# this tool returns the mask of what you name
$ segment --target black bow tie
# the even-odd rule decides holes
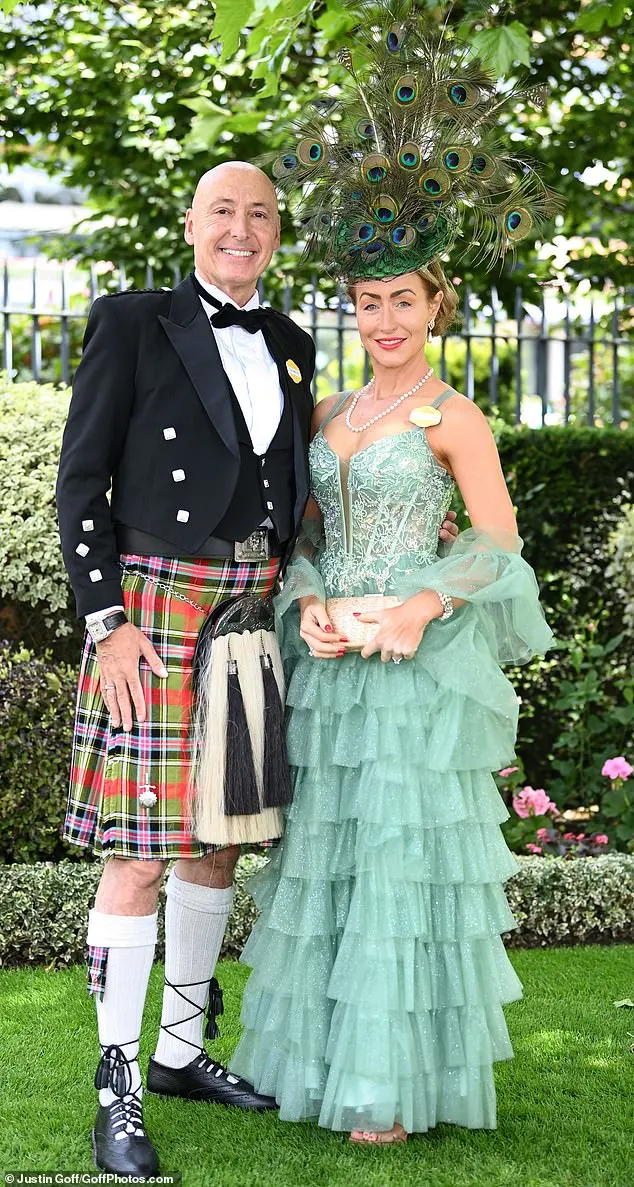
[[[209,304],[216,307],[217,311],[210,318],[211,326],[218,328],[226,328],[234,325],[242,327],[248,332],[253,334],[262,330],[268,321],[270,313],[268,309],[259,308],[252,310],[241,309],[230,303],[221,304],[201,285],[196,276],[192,273],[193,284],[200,297]]]

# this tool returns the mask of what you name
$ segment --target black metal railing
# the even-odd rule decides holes
[[[574,294],[564,299],[546,289],[539,306],[524,301],[520,287],[515,290],[512,312],[504,308],[493,286],[484,300],[465,286],[461,298],[461,321],[446,336],[431,343],[428,356],[440,377],[510,423],[526,422],[537,427],[545,423],[611,424],[624,427],[634,422],[634,337],[623,329],[622,320],[631,321],[631,300],[626,293]],[[97,264],[85,271],[71,263],[56,264],[43,260],[5,260],[2,278],[2,368],[10,379],[69,383],[80,356],[83,328],[91,302],[103,292],[127,288],[125,269]],[[320,396],[368,381],[370,364],[359,343],[352,304],[342,290],[336,299],[324,300],[316,276],[307,292],[298,293],[291,282],[283,288],[280,305],[312,334],[317,350],[316,394]],[[154,272],[148,266],[144,283],[153,288]],[[170,286],[181,280],[177,270],[169,279]]]

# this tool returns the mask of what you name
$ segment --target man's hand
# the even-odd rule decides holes
[[[100,688],[104,702],[110,713],[113,728],[123,727],[124,731],[130,732],[133,724],[133,705],[138,722],[144,722],[146,715],[146,707],[139,675],[139,663],[142,656],[156,675],[163,679],[167,678],[168,672],[148,638],[134,624],[126,623],[115,630],[109,638],[95,645],[100,672]]]
[[[457,517],[455,511],[448,511],[446,517],[441,526],[439,534],[440,540],[445,541],[452,542],[459,536],[459,529],[455,521]]]

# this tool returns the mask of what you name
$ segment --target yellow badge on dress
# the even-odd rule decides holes
[[[410,413],[409,420],[418,427],[425,428],[441,423],[442,417],[440,410],[430,405],[424,405],[416,408]]]
[[[301,383],[302,379],[301,372],[297,364],[291,359],[287,359],[286,364],[286,369],[291,379],[297,384]]]

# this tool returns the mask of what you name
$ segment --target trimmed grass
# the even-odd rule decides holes
[[[145,1097],[147,1127],[159,1150],[164,1172],[183,1172],[185,1187],[620,1187],[634,1187],[634,1056],[629,1051],[634,1012],[614,1009],[613,1001],[634,996],[634,946],[512,952],[512,961],[525,985],[525,1000],[508,1008],[507,1015],[516,1054],[516,1060],[497,1066],[499,1129],[491,1133],[439,1127],[433,1134],[411,1138],[406,1146],[380,1150],[352,1148],[346,1138],[308,1125],[281,1124],[275,1114],[247,1115],[217,1106]],[[0,1165],[4,1170],[86,1172],[92,1171],[89,1133],[94,1117],[95,1097],[91,1082],[97,1057],[94,1008],[86,993],[84,969],[53,973],[35,969],[0,973]],[[220,969],[227,1011],[222,1020],[223,1037],[214,1046],[214,1055],[226,1061],[237,1039],[240,995],[247,973],[240,965],[226,962]],[[160,1018],[161,970],[154,968],[144,1026],[142,1067],[152,1049]]]

